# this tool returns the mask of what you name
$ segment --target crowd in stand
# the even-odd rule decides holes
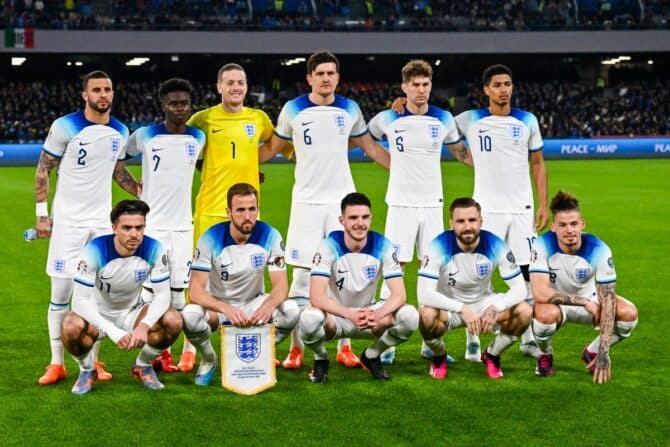
[[[531,111],[538,117],[544,138],[651,135],[670,135],[670,94],[667,88],[667,80],[627,82],[605,88],[557,81],[518,83],[514,96],[514,106]],[[50,123],[58,117],[81,108],[80,86],[73,82],[21,82],[0,80],[0,142],[41,142],[48,132]],[[133,130],[141,126],[162,121],[162,114],[155,93],[158,86],[152,82],[122,82],[117,82],[113,114]],[[402,94],[398,84],[341,82],[338,93],[357,100],[367,120],[389,106],[392,99]],[[283,102],[305,90],[306,86],[298,84],[295,88],[277,91],[261,86],[250,86],[246,104],[264,109],[275,123]],[[478,85],[462,86],[463,96],[441,96],[437,90],[432,99],[432,103],[456,113],[461,112],[453,106],[458,103],[464,108],[478,108],[487,104]],[[195,83],[194,103],[198,109],[217,104],[220,98],[210,83]]]
[[[0,0],[0,23],[4,26],[62,29],[195,29],[328,30],[346,29],[367,30],[502,30],[611,28],[616,27],[667,27],[670,23],[670,0],[383,0],[97,0]]]

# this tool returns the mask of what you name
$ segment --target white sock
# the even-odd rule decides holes
[[[437,356],[446,355],[446,350],[445,345],[442,337],[438,337],[430,339],[424,339],[424,343],[432,350],[434,355]]]
[[[557,329],[557,323],[545,324],[540,322],[533,318],[531,325],[534,337],[538,347],[542,354],[553,354],[553,349],[551,345],[551,340]]]
[[[141,350],[137,358],[136,357],[135,365],[143,367],[150,366],[153,360],[162,352],[161,349],[153,347],[147,344],[145,344]]]
[[[69,304],[55,304],[52,302],[49,306],[47,318],[51,352],[51,364],[55,364],[64,365],[64,347],[61,338],[63,321],[69,310]]]
[[[521,336],[521,346],[526,345],[536,345],[536,343],[532,330],[531,325],[529,325],[526,329]]]
[[[79,356],[72,356],[78,365],[81,372],[82,371],[91,371],[95,369],[92,352],[90,351],[86,353]]]
[[[502,352],[504,352],[518,337],[500,332],[493,340],[489,346],[486,352],[495,356],[500,356]]]
[[[613,333],[611,339],[610,347],[624,340],[629,337],[631,333],[638,323],[638,319],[631,321],[615,321]],[[595,353],[599,351],[600,336],[597,336],[591,343],[587,348],[588,351]]]
[[[338,341],[338,353],[340,350],[341,352],[344,347],[349,346],[351,349],[351,342],[349,338],[343,338]]]

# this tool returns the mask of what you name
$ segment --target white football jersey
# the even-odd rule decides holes
[[[555,232],[550,231],[537,238],[533,245],[531,256],[530,273],[548,273],[551,287],[563,293],[579,296],[597,301],[596,284],[603,284],[617,281],[611,249],[602,241],[591,234],[583,234],[580,249],[573,255],[562,253]]]
[[[275,133],[283,139],[291,140],[295,149],[296,166],[294,175],[295,179],[292,196],[293,202],[320,204],[338,202],[347,194],[355,191],[354,184],[348,160],[348,146],[350,137],[358,137],[368,132],[359,107],[356,102],[337,95],[334,102],[327,106],[319,106],[311,102],[307,94],[285,103],[278,118]]]
[[[247,243],[239,244],[233,239],[230,233],[230,221],[212,226],[203,234],[198,242],[191,270],[209,272],[208,290],[213,297],[237,307],[244,306],[260,294],[264,293],[264,273],[266,266],[269,272],[285,270],[283,241],[280,234],[276,229],[264,222],[258,220]]]
[[[453,144],[458,142],[460,138],[453,116],[449,112],[431,105],[425,115],[414,115],[405,109],[405,113],[399,114],[391,110],[386,110],[376,115],[370,122],[368,127],[373,137],[380,141],[384,135],[388,141],[391,158],[390,173],[385,202],[390,205],[410,207],[434,207],[443,205],[442,182],[440,159],[443,144]]]
[[[98,312],[108,318],[118,317],[132,309],[139,303],[142,286],[147,280],[154,285],[162,284],[169,295],[169,272],[167,255],[164,248],[160,242],[145,235],[142,242],[134,254],[128,257],[121,257],[114,247],[114,234],[109,234],[94,239],[86,245],[83,258],[80,262],[74,280],[77,285],[90,288],[97,304]]]
[[[458,245],[454,230],[449,230],[439,235],[433,240],[428,254],[423,259],[418,276],[435,280],[434,286],[436,290],[447,297],[466,304],[478,302],[493,291],[492,284],[492,274],[498,268],[501,277],[513,289],[512,281],[522,281],[521,270],[516,264],[513,254],[507,247],[503,240],[492,233],[481,229],[480,236],[480,242],[473,253],[464,253]]]
[[[455,118],[459,131],[467,140],[474,161],[475,181],[473,198],[479,202],[484,212],[515,213],[533,213],[534,206],[529,164],[529,153],[542,150],[543,143],[537,119],[532,113],[514,108],[508,116],[496,116],[491,114],[487,107],[461,113]]]
[[[185,134],[171,134],[163,123],[138,129],[130,136],[126,150],[128,158],[142,152],[142,175],[143,187],[141,198],[152,208],[147,215],[147,229],[184,231],[192,228],[192,213],[191,196],[193,177],[195,166],[205,142],[205,133],[201,130],[187,125]]]
[[[314,257],[310,276],[324,276],[330,278],[328,291],[330,297],[344,306],[352,308],[359,308],[373,304],[376,300],[377,285],[380,278],[387,279],[404,276],[391,242],[380,234],[372,231],[368,233],[367,243],[361,251],[356,253],[351,252],[345,244],[343,231],[333,231],[321,243],[317,252]]]
[[[128,136],[128,128],[119,121],[113,118],[105,125],[93,123],[86,119],[82,110],[54,120],[43,146],[44,151],[60,160],[55,195],[52,206],[53,222],[78,227],[108,227],[112,196],[112,177],[117,160],[125,158],[125,147]]]

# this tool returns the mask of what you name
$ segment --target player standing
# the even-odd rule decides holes
[[[140,200],[123,200],[113,208],[110,215],[113,233],[96,238],[87,244],[77,270],[73,295],[73,309],[65,318],[63,324],[63,342],[80,367],[80,374],[72,389],[73,394],[84,394],[90,391],[98,377],[93,362],[92,345],[106,334],[120,348],[126,350],[141,348],[130,373],[150,389],[159,390],[165,386],[158,380],[151,364],[152,360],[176,339],[182,327],[182,320],[178,313],[170,307],[169,275],[167,255],[160,242],[143,235],[149,206]],[[153,284],[155,297],[151,304],[144,304],[140,298],[141,286],[147,279]]]
[[[485,332],[499,332],[481,357],[486,366],[488,376],[493,379],[503,378],[500,356],[529,325],[532,315],[532,308],[525,303],[526,289],[513,255],[504,242],[493,233],[482,229],[481,206],[471,198],[454,199],[450,207],[450,221],[452,230],[444,232],[433,240],[428,255],[423,259],[417,286],[420,309],[420,327],[425,343],[434,352],[429,372],[432,377],[443,380],[447,375],[446,351],[442,337],[445,332],[467,325],[467,331],[473,335]],[[492,273],[497,269],[510,288],[506,293],[492,293]]]
[[[547,177],[543,154],[543,142],[537,119],[532,113],[511,107],[513,86],[511,69],[503,65],[492,65],[482,73],[483,90],[489,101],[489,107],[463,112],[455,118],[460,132],[467,140],[474,164],[475,178],[473,197],[481,205],[484,229],[493,232],[505,241],[514,254],[528,287],[527,299],[531,300],[529,282],[529,270],[531,245],[539,231],[546,226],[548,214],[547,201]],[[530,329],[522,336],[521,350],[524,354],[536,356],[537,350]],[[535,214],[531,178],[535,188],[539,205]],[[468,351],[475,351],[476,345],[474,340],[469,342]]]
[[[309,292],[309,270],[319,242],[332,231],[341,228],[338,220],[340,200],[355,189],[348,159],[348,147],[359,147],[374,161],[388,169],[390,161],[388,152],[373,141],[369,134],[359,107],[356,102],[335,94],[339,79],[339,61],[333,53],[321,50],[311,55],[307,62],[307,80],[311,88],[310,92],[286,103],[280,113],[275,134],[282,139],[293,143],[296,157],[295,180],[292,195],[287,242],[287,263],[294,266],[289,297],[296,299],[302,308],[307,304]],[[294,333],[291,350],[282,364],[285,368],[299,368],[304,356],[299,337]],[[343,340],[340,345],[337,360],[349,367],[357,367],[360,363],[351,350],[348,340]]]
[[[284,260],[283,241],[278,231],[266,223],[257,220],[259,212],[257,190],[246,182],[231,186],[227,194],[229,221],[215,225],[205,232],[198,242],[193,263],[190,287],[190,304],[186,306],[182,314],[185,322],[184,332],[202,354],[202,359],[195,378],[195,384],[205,386],[212,383],[216,366],[216,355],[210,340],[211,335],[223,322],[239,326],[256,325],[274,321],[277,333],[276,344],[290,334],[299,317],[299,310],[295,301],[287,300],[288,282]],[[270,293],[264,293],[264,271],[267,266],[272,287]]]
[[[265,144],[258,148],[261,143],[270,141],[273,134],[274,127],[266,113],[259,109],[245,107],[244,102],[248,89],[246,72],[242,66],[234,63],[227,63],[220,68],[217,75],[217,90],[221,97],[221,103],[196,113],[190,118],[187,124],[200,129],[205,133],[207,141],[202,154],[202,161],[198,161],[197,168],[202,171],[200,188],[197,194],[193,219],[194,227],[194,246],[207,229],[216,224],[228,220],[226,200],[226,193],[231,186],[238,183],[248,183],[259,191],[259,172],[260,152],[270,151]],[[181,371],[191,371],[195,361],[195,351],[186,341],[179,365]]]
[[[158,95],[165,117],[164,123],[140,128],[130,136],[126,151],[129,157],[142,152],[142,174],[143,188],[141,198],[151,207],[152,211],[147,218],[146,234],[160,241],[167,251],[170,271],[171,306],[181,313],[185,305],[185,289],[189,283],[192,256],[193,232],[191,194],[195,166],[205,142],[205,134],[202,130],[185,125],[191,113],[193,87],[185,79],[171,78],[159,86]],[[169,351],[164,351],[154,363],[154,368],[168,372],[177,371]],[[145,289],[145,302],[151,301],[150,284]]]
[[[628,338],[638,322],[638,311],[633,303],[616,294],[616,274],[611,250],[605,243],[593,235],[584,233],[585,223],[580,211],[578,200],[570,194],[560,191],[551,200],[552,223],[551,230],[538,238],[533,247],[531,271],[531,285],[536,302],[532,329],[541,352],[537,362],[536,375],[548,377],[554,374],[552,339],[556,331],[568,322],[600,327],[600,334],[582,351],[582,360],[593,375],[593,382],[604,383],[611,379],[611,364],[609,352],[611,346]]]
[[[310,305],[300,315],[299,330],[304,343],[315,353],[314,366],[309,379],[314,383],[324,383],[327,379],[329,361],[324,341],[344,337],[373,338],[374,342],[361,353],[360,362],[376,380],[389,380],[390,376],[384,371],[380,358],[381,353],[390,347],[407,341],[418,325],[418,314],[415,308],[406,304],[406,297],[401,268],[391,242],[383,236],[370,230],[372,219],[370,200],[364,195],[359,193],[349,193],[341,202],[341,214],[339,220],[344,230],[333,231],[321,243],[315,255],[310,280]],[[390,291],[387,300],[375,301],[378,282],[382,276]]]
[[[85,102],[84,109],[56,119],[52,124],[39,159],[35,180],[37,224],[36,231],[38,238],[50,238],[46,271],[51,279],[51,294],[47,320],[51,347],[51,361],[45,373],[38,381],[43,385],[53,384],[65,378],[64,355],[61,333],[63,320],[68,311],[77,264],[81,258],[83,248],[92,238],[111,232],[108,220],[112,198],[112,177],[125,190],[138,197],[141,189],[125,168],[125,144],[128,137],[128,128],[110,115],[114,94],[111,78],[103,71],[94,71],[84,76],[82,96]],[[52,206],[53,219],[49,217],[47,204],[50,173],[54,167],[58,167],[58,178]],[[102,368],[102,363],[96,362],[99,380],[111,380],[112,376]],[[99,344],[95,344],[93,356],[96,360]]]
[[[402,267],[413,259],[415,245],[419,260],[426,254],[431,240],[443,231],[443,188],[440,162],[443,144],[447,145],[454,157],[472,167],[472,158],[462,143],[453,116],[449,112],[429,104],[433,70],[428,62],[421,60],[411,60],[402,69],[402,89],[406,96],[404,113],[398,113],[390,109],[380,112],[368,124],[371,136],[378,140],[385,136],[388,141],[391,158],[389,181],[386,196],[388,207],[384,233],[393,243]],[[385,364],[392,363],[394,351],[390,350],[381,357]],[[383,285],[382,300],[389,293]]]

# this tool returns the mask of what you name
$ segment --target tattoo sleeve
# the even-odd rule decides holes
[[[600,318],[600,339],[599,350],[595,366],[598,368],[607,368],[610,364],[609,351],[616,312],[616,303],[615,282],[604,284],[598,284],[597,289],[598,297],[600,304],[601,313]]]
[[[127,192],[136,197],[138,189],[138,184],[134,178],[126,168],[125,162],[117,162],[115,167],[113,176],[115,181]]]
[[[583,306],[591,301],[586,298],[578,296],[574,296],[566,294],[556,291],[553,296],[549,299],[549,303],[557,305]]]
[[[60,160],[57,158],[43,151],[40,156],[36,172],[35,181],[35,188],[36,202],[47,202],[49,191],[49,183],[50,173],[53,168],[59,165]]]

